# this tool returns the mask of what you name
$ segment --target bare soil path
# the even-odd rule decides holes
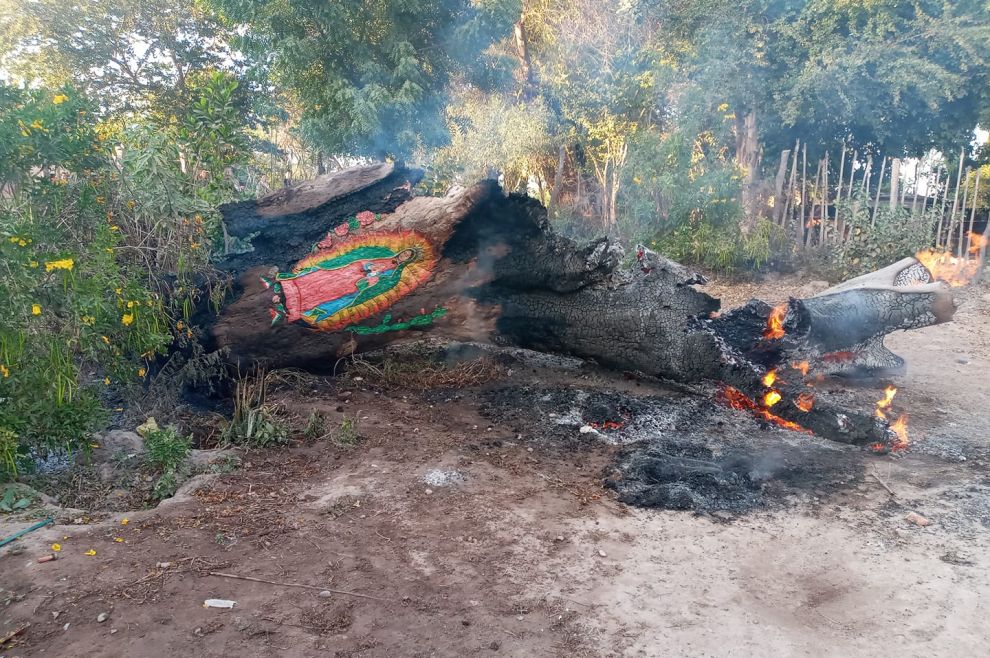
[[[21,552],[0,554],[0,636],[31,624],[0,652],[4,656],[793,656],[985,656],[990,634],[985,621],[990,611],[990,390],[990,303],[987,288],[961,293],[966,303],[952,324],[892,337],[889,345],[908,360],[908,374],[896,379],[898,406],[909,412],[914,448],[903,456],[862,456],[869,476],[848,489],[815,491],[788,504],[733,517],[627,508],[600,486],[614,447],[576,435],[572,445],[551,445],[530,439],[537,428],[500,426],[482,414],[475,389],[445,391],[376,390],[361,381],[313,382],[278,393],[289,411],[301,419],[318,409],[335,423],[354,418],[362,441],[350,446],[323,441],[244,455],[243,469],[204,480],[196,491],[148,511],[113,515],[93,524],[51,526],[17,542]],[[772,302],[795,281],[751,287],[713,285],[729,306],[755,295]],[[552,375],[561,386],[630,387],[628,380],[578,372]],[[319,588],[311,589],[211,576],[215,571]],[[207,598],[236,600],[233,610],[204,608]],[[875,383],[856,389],[865,406],[878,396]],[[35,560],[60,542],[60,559],[39,565]],[[513,372],[521,383],[549,378],[546,373]],[[911,511],[932,521],[924,528],[904,520]]]

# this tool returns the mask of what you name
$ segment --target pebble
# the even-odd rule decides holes
[[[431,489],[425,489],[425,494],[429,494],[428,495],[433,493],[433,490]]]
[[[906,521],[920,527],[924,527],[930,525],[932,522],[925,517],[915,512],[911,512],[904,517]]]
[[[162,569],[166,569],[172,566],[172,562],[158,562],[156,565],[157,568]]]
[[[598,552],[599,556],[603,558],[608,556],[604,550],[599,550]]]
[[[105,612],[101,613],[97,616],[97,621],[98,623],[102,623],[106,621],[109,617],[109,614]]]
[[[327,590],[323,590],[325,591],[320,591],[318,596],[321,598],[331,598],[333,597],[333,593]]]
[[[555,541],[560,542],[564,541],[564,538],[565,537],[557,535],[559,536],[555,537]]]
[[[117,633],[117,629],[116,628],[112,628],[110,631],[110,633],[111,635]]]
[[[70,623],[66,623],[63,627],[63,631],[67,631],[69,629],[70,625]]]

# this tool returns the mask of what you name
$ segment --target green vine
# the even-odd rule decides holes
[[[405,321],[390,324],[392,318],[392,314],[385,314],[380,324],[376,326],[358,326],[348,327],[344,330],[361,335],[372,335],[408,329],[415,327],[422,327],[430,325],[433,321],[442,317],[447,313],[447,309],[440,307],[428,314],[423,314],[415,316]]]

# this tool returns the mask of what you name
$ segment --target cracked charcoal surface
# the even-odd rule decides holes
[[[549,450],[584,451],[602,443],[619,445],[612,464],[603,475],[604,484],[617,492],[620,501],[633,506],[737,514],[812,499],[824,488],[834,495],[862,480],[864,465],[862,451],[763,425],[746,414],[714,405],[709,399],[678,394],[637,396],[621,391],[547,387],[505,386],[482,392],[482,413],[499,426],[512,428],[523,440]],[[580,425],[610,421],[623,423],[620,429],[592,434],[579,434]]]

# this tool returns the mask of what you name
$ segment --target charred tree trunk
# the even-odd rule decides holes
[[[913,258],[806,300],[796,300],[776,311],[760,301],[718,317],[719,301],[692,287],[705,279],[641,246],[632,269],[622,268],[623,249],[606,237],[581,246],[551,230],[544,207],[530,197],[506,196],[491,180],[439,197],[414,197],[410,189],[421,174],[390,164],[378,164],[328,175],[259,200],[222,208],[231,244],[238,244],[221,264],[236,280],[231,296],[211,325],[212,339],[237,362],[330,371],[341,357],[430,333],[456,340],[488,341],[580,356],[610,367],[683,381],[721,380],[754,398],[763,372],[797,358],[813,361],[829,372],[852,368],[866,371],[899,366],[897,358],[882,347],[883,336],[891,331],[947,321],[954,310],[951,298]],[[884,441],[886,427],[871,418],[821,409],[810,413],[783,406],[779,415],[825,436],[855,443]],[[781,324],[780,336],[765,337],[772,314]]]

